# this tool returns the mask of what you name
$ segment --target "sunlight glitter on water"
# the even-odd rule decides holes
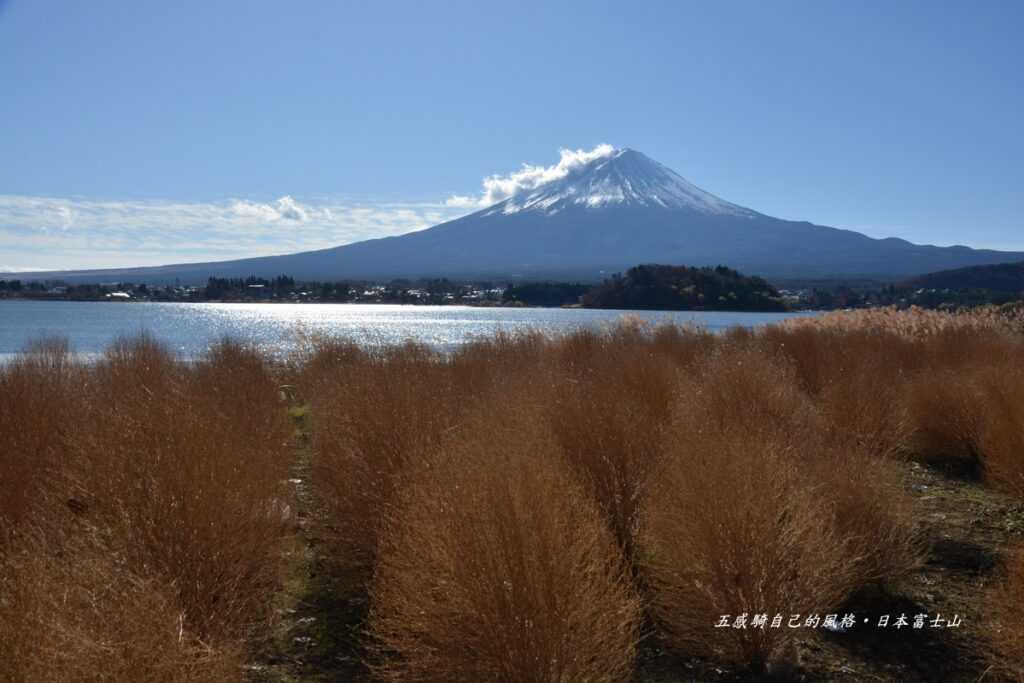
[[[583,327],[593,328],[611,324],[625,316],[634,316],[646,321],[701,325],[714,333],[734,326],[753,327],[808,313],[769,313],[632,311],[548,308],[494,308],[451,306],[417,306],[378,304],[138,303],[0,301],[0,358],[20,351],[28,340],[44,336],[66,336],[75,352],[82,354],[99,354],[116,336],[147,332],[185,357],[197,356],[218,340],[228,336],[280,356],[296,348],[302,335],[328,335],[348,338],[363,346],[390,345],[412,340],[447,350],[496,331],[516,332],[534,329],[557,335]]]

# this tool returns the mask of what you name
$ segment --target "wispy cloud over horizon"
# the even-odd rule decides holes
[[[550,166],[541,166],[524,163],[521,169],[506,175],[493,175],[485,177],[482,182],[482,190],[480,196],[452,195],[444,202],[448,207],[468,209],[484,208],[514,196],[521,192],[535,189],[547,183],[564,178],[573,171],[597,159],[611,156],[618,150],[610,144],[602,143],[589,150],[560,148],[560,159],[558,163]]]
[[[168,263],[227,259],[287,253],[336,246],[357,241],[421,230],[466,212],[440,202],[380,202],[321,199],[303,200],[287,195],[268,201],[237,199],[207,202],[156,200],[104,200],[14,195],[0,195],[0,272],[160,265]]]
[[[343,245],[362,240],[397,235],[424,229],[562,178],[591,161],[615,154],[615,147],[601,143],[590,150],[561,148],[558,162],[549,166],[525,164],[516,172],[484,176],[479,196],[453,195],[441,202],[364,201],[330,198],[300,198],[285,194],[274,199],[228,198],[216,201],[130,200],[0,194],[0,272],[12,272],[142,266],[222,260],[291,253]]]

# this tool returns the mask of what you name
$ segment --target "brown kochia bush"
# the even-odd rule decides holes
[[[27,638],[4,638],[0,658],[19,680],[89,680],[101,673],[105,680],[229,680],[241,677],[240,662],[245,645],[266,635],[272,616],[270,598],[279,585],[288,533],[287,479],[291,456],[291,427],[269,368],[257,354],[226,342],[192,367],[177,361],[152,339],[119,340],[96,366],[71,368],[82,377],[67,396],[72,408],[55,413],[66,424],[52,447],[60,466],[47,468],[11,535],[14,550],[0,559],[5,564],[0,597],[0,621]],[[33,432],[53,425],[37,419],[20,425],[30,434],[12,443],[21,451],[45,440]],[[34,368],[38,387],[56,372],[51,366]]]
[[[251,626],[270,618],[267,597],[279,584],[284,537],[288,534],[288,476],[291,459],[291,426],[270,371],[256,353],[225,341],[192,368],[185,368],[148,339],[119,344],[97,369],[96,401],[102,407],[94,428],[82,436],[77,457],[88,506],[122,535],[128,565],[154,573],[174,586],[190,627],[202,637],[229,640],[247,637]]]
[[[918,373],[908,386],[907,403],[911,428],[909,447],[912,456],[928,461],[959,462],[967,469],[979,472],[982,464],[978,441],[984,412],[972,376],[973,370],[964,368],[960,369],[936,368]]]
[[[822,391],[826,399],[816,402],[802,390],[797,369],[785,356],[767,355],[756,350],[724,348],[701,368],[693,388],[683,394],[677,405],[676,428],[691,434],[739,431],[755,446],[763,440],[774,441],[784,445],[811,486],[822,486],[824,501],[847,545],[846,560],[853,565],[858,582],[879,581],[900,577],[917,568],[921,554],[913,521],[912,499],[902,488],[902,475],[898,464],[880,456],[892,454],[903,428],[890,431],[885,420],[852,419],[844,423],[828,399],[829,392],[844,380],[829,380]],[[847,376],[863,392],[857,400],[868,400],[867,387]],[[877,430],[872,441],[864,430],[873,425]],[[885,435],[894,439],[886,447]]]
[[[833,439],[847,442],[854,448],[885,456],[902,455],[906,450],[910,427],[905,398],[907,381],[921,364],[921,350],[919,344],[886,330],[770,326],[759,336],[765,348],[792,361],[798,383],[819,404],[825,427]]]
[[[600,513],[567,470],[552,439],[531,420],[513,418],[504,406],[502,419],[477,421],[410,476],[400,501],[388,514],[372,589],[369,629],[379,677],[399,681],[505,681],[520,682],[619,681],[629,679],[635,649],[640,610],[616,542],[602,521]]]
[[[381,515],[394,496],[397,476],[436,447],[457,418],[460,405],[452,401],[451,375],[440,354],[420,345],[409,344],[376,352],[338,365],[330,375],[318,378],[319,393],[311,398],[314,425],[313,440],[315,490],[326,512],[332,564],[351,574],[356,584],[369,576],[376,552],[377,532]]]
[[[791,663],[794,630],[763,628],[713,628],[721,615],[785,615],[834,613],[846,596],[868,582],[898,577],[916,567],[918,554],[906,498],[893,463],[830,441],[820,413],[799,387],[791,364],[733,341],[712,355],[692,380],[682,382],[661,470],[646,503],[640,558],[651,593],[652,610],[678,648],[689,653],[718,657],[762,671]]]
[[[820,316],[791,318],[783,323],[784,327],[796,329],[808,327],[813,330],[866,331],[883,331],[909,339],[927,340],[949,332],[973,335],[1016,333],[1024,332],[1024,308],[1019,303],[1001,306],[981,306],[976,308],[953,311],[927,310],[913,306],[903,310],[894,306],[846,311],[833,311]]]
[[[656,469],[672,404],[677,368],[671,355],[651,353],[648,337],[620,338],[631,330],[624,328],[609,334],[577,333],[560,341],[557,346],[562,362],[547,414],[552,430],[568,462],[600,506],[628,560],[633,560],[635,537],[640,520],[641,503],[648,480]]]
[[[49,478],[54,466],[58,464],[71,432],[81,421],[81,406],[74,399],[82,390],[81,374],[69,355],[67,341],[62,339],[44,339],[28,344],[25,351],[0,369],[0,545],[5,527],[8,533],[25,519],[32,500]]]
[[[653,615],[665,626],[670,642],[684,653],[720,658],[761,672],[792,663],[793,629],[749,626],[745,629],[714,628],[719,619],[764,614],[769,621],[777,614],[806,616],[834,611],[855,584],[846,557],[844,540],[822,509],[823,489],[808,484],[788,452],[779,444],[770,442],[756,447],[738,434],[701,445],[665,468],[648,500],[642,556]]]
[[[315,488],[324,510],[331,566],[347,574],[356,590],[372,573],[380,519],[394,497],[397,477],[438,447],[469,406],[498,391],[511,379],[529,375],[537,392],[545,391],[544,351],[547,341],[539,334],[526,332],[518,335],[500,334],[473,342],[448,357],[422,345],[412,343],[371,351],[358,351],[342,341],[329,339],[314,340],[300,377],[300,390],[312,407]]]
[[[499,330],[491,336],[478,338],[460,347],[453,352],[450,362],[453,386],[452,390],[463,399],[472,401],[501,389],[506,382],[513,378],[530,377],[538,391],[543,391],[550,376],[546,368],[550,345],[549,339],[539,332],[530,330],[515,332],[508,332]]]
[[[920,352],[926,361],[924,367],[912,377],[907,392],[907,405],[911,428],[909,448],[912,455],[927,461],[942,462],[966,473],[979,476],[993,486],[1018,496],[1024,496],[1024,359],[1024,338],[994,331],[954,329],[938,333],[921,345]]]
[[[206,644],[187,627],[187,617],[172,585],[129,569],[120,548],[110,543],[104,529],[92,527],[68,510],[59,530],[47,529],[44,537],[34,528],[18,539],[14,552],[0,562],[0,681],[15,683],[101,680],[108,681],[160,681],[192,683],[240,680],[245,655],[239,643]]]
[[[983,407],[977,434],[977,449],[981,458],[985,481],[994,487],[1024,500],[1024,366],[1014,364],[1000,367],[982,369],[975,374],[974,383],[979,401]]]

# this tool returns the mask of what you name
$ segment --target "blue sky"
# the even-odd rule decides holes
[[[484,176],[513,173],[524,163],[555,164],[561,148],[590,149],[601,142],[638,149],[721,197],[768,214],[929,243],[1024,249],[1024,225],[1019,212],[1024,181],[1024,47],[1024,2],[520,2],[207,2],[0,0],[0,270],[138,265],[290,252],[423,228],[466,210],[444,204],[448,196],[479,193]]]

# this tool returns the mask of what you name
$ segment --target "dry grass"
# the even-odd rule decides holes
[[[825,614],[834,610],[849,593],[867,583],[901,577],[918,565],[918,550],[909,507],[893,464],[845,443],[835,444],[816,406],[799,387],[792,363],[749,346],[747,340],[735,337],[705,361],[694,378],[681,383],[664,464],[646,504],[642,560],[650,587],[653,611],[680,651],[724,659],[759,672],[792,665],[794,630],[712,628],[721,615]]]
[[[51,530],[42,538],[33,532],[19,543],[16,554],[0,559],[0,594],[0,655],[4,663],[0,680],[22,683],[28,681],[129,681],[152,680],[183,682],[239,680],[245,652],[239,643],[208,644],[186,628],[188,614],[182,608],[172,585],[129,569],[120,546],[109,542],[104,530],[69,518],[58,536]]]
[[[474,403],[500,390],[513,377],[532,376],[536,392],[544,392],[549,375],[540,369],[548,341],[537,333],[501,334],[471,342],[448,358],[422,345],[410,344],[373,351],[359,351],[343,340],[315,339],[298,376],[299,390],[312,406],[315,486],[329,526],[332,562],[337,569],[350,573],[355,588],[372,574],[381,516],[394,499],[397,477],[432,453]]]
[[[802,386],[817,399],[835,440],[883,455],[909,457],[943,465],[957,472],[983,478],[994,487],[1024,497],[1024,482],[1022,368],[1024,364],[1024,307],[1011,306],[1000,308],[990,307],[955,313],[934,311],[883,309],[829,314],[820,318],[794,320],[766,330],[761,336],[762,345],[793,360]]]
[[[820,329],[803,325],[791,328],[780,326],[769,327],[761,335],[762,346],[792,361],[799,385],[818,402],[832,436],[859,449],[868,449],[879,455],[895,456],[904,452],[910,432],[910,421],[906,404],[906,384],[922,362],[919,344],[886,330],[839,330],[826,326]]]
[[[636,534],[640,523],[641,504],[649,478],[656,470],[664,442],[664,434],[671,412],[680,355],[668,352],[668,339],[659,338],[660,353],[649,349],[652,340],[635,327],[624,327],[606,334],[579,332],[559,341],[556,351],[560,364],[550,402],[555,408],[546,412],[552,430],[568,462],[604,512],[608,523],[627,558],[633,559]]]
[[[0,383],[21,388],[31,410],[17,413],[25,419],[13,427],[17,436],[2,453],[5,460],[32,461],[40,443],[45,447],[28,496],[3,523],[12,548],[1,560],[5,565],[0,621],[8,631],[0,640],[0,656],[12,680],[237,680],[245,648],[266,633],[271,619],[270,600],[280,583],[283,555],[289,533],[286,481],[291,459],[291,426],[277,395],[277,382],[259,354],[225,342],[192,367],[178,362],[154,340],[144,337],[119,340],[96,366],[77,366],[52,343],[0,371]],[[48,403],[60,393],[64,402]]]
[[[985,306],[967,310],[955,311],[927,310],[916,307],[904,309],[893,307],[861,309],[850,311],[833,311],[817,317],[792,318],[782,323],[785,328],[794,329],[808,327],[815,330],[830,329],[844,332],[856,330],[884,331],[910,339],[925,340],[937,334],[951,330],[963,330],[969,332],[992,332],[1018,334],[1024,331],[1024,306],[1018,305]]]
[[[977,446],[983,460],[985,480],[996,488],[1024,500],[1024,366],[1014,364],[1000,368],[990,368],[978,372],[975,381],[984,406],[983,415],[977,435]]]
[[[955,458],[972,464],[990,486],[1024,498],[1024,349],[1015,312],[988,310],[965,315],[891,310],[837,315],[726,335],[635,322],[553,338],[534,333],[487,336],[446,355],[417,344],[367,351],[341,339],[310,339],[282,373],[256,351],[225,342],[194,364],[182,363],[151,337],[118,340],[94,366],[76,363],[59,340],[42,341],[0,372],[0,680],[237,680],[253,646],[266,636],[293,528],[287,488],[294,436],[280,392],[303,399],[310,407],[313,510],[328,541],[318,548],[347,591],[373,601],[368,633],[375,673],[389,680],[625,680],[631,676],[642,599],[659,631],[682,654],[778,674],[794,664],[795,629],[715,629],[721,615],[830,614],[855,590],[913,573],[921,557],[912,507],[901,483],[902,460]],[[999,660],[1019,668],[1014,631],[995,629]],[[1019,561],[1014,561],[1001,600],[1019,606]]]
[[[353,574],[356,580],[369,577],[375,559],[379,520],[394,496],[397,475],[437,447],[447,431],[452,427],[460,406],[451,400],[451,376],[439,355],[425,347],[409,344],[401,347],[353,357],[336,365],[333,372],[317,378],[317,394],[310,397],[315,423],[313,437],[315,484],[318,496],[325,509],[332,534],[333,562]],[[314,363],[327,364],[315,356]]]
[[[529,331],[514,333],[499,331],[491,336],[479,338],[458,348],[450,357],[450,371],[454,394],[461,399],[471,401],[501,390],[504,383],[511,378],[530,377],[539,392],[547,391],[553,378],[547,370],[549,340],[539,332]]]
[[[795,634],[790,629],[752,628],[714,628],[721,616],[756,615],[825,614],[838,606],[854,585],[842,538],[821,509],[822,489],[809,485],[784,447],[771,443],[756,447],[736,434],[712,440],[703,440],[690,447],[666,466],[647,502],[647,517],[644,529],[643,558],[652,611],[667,632],[668,639],[679,651],[745,666],[759,673],[793,664],[791,648]]]
[[[82,389],[80,373],[70,360],[67,341],[62,339],[43,339],[29,345],[25,352],[0,370],[0,501],[0,531],[5,529],[9,532],[18,527],[27,517],[31,503],[50,476],[52,468],[59,460],[70,430],[81,421],[80,407],[72,397]]]
[[[913,429],[909,444],[910,450],[915,456],[925,460],[938,461],[958,460],[973,471],[979,471],[983,463],[978,442],[984,410],[971,377],[962,370],[937,369],[917,375],[908,388],[907,405]]]
[[[373,587],[369,631],[379,658],[375,670],[382,679],[399,681],[512,681],[516,682],[623,681],[631,675],[640,611],[616,544],[595,507],[564,466],[552,438],[517,409],[497,423],[488,417],[470,424],[408,478],[400,503],[389,513]]]
[[[1024,346],[1019,338],[996,338],[980,335],[974,339],[950,339],[930,347],[923,353],[930,358],[928,367],[913,378],[908,387],[907,408],[913,428],[908,441],[908,450],[921,459],[943,462],[955,462],[996,487],[1024,497],[1024,459],[1021,448],[1024,443],[1020,428],[1024,422],[1024,390],[1022,384],[1024,361]]]

